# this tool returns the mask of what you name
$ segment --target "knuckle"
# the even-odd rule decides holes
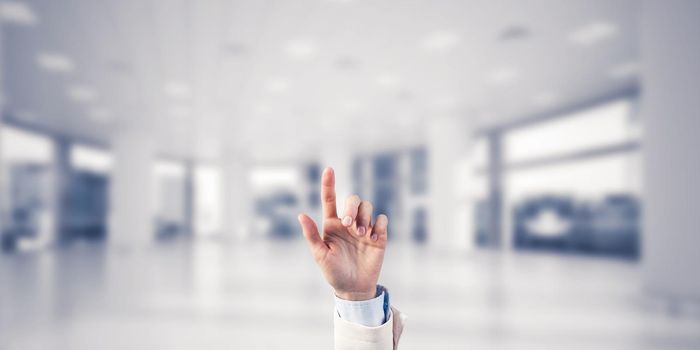
[[[323,197],[323,198],[326,202],[335,201],[336,197],[335,194],[330,193],[326,193]]]

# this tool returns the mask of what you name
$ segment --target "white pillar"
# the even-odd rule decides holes
[[[228,237],[236,239],[244,239],[250,237],[252,232],[252,223],[251,219],[253,216],[252,208],[253,206],[250,185],[250,163],[240,155],[227,155],[222,162],[223,177],[222,181],[223,195],[223,216],[224,234]]]
[[[700,281],[695,270],[700,264],[700,217],[697,212],[700,207],[700,158],[697,154],[700,144],[700,100],[697,95],[700,90],[700,35],[700,1],[692,0],[678,1],[644,1],[641,19],[642,113],[645,126],[643,142],[643,150],[645,159],[644,188],[644,203],[643,276],[646,289],[658,295],[681,299],[700,299]]]
[[[4,58],[3,44],[4,30],[0,26],[0,141],[2,137],[3,121],[4,116],[5,112],[6,95],[4,83],[4,67],[3,56]],[[4,161],[2,156],[2,152],[0,149],[0,190],[4,189],[2,185],[5,180],[2,178],[4,174]],[[4,211],[3,205],[0,199],[0,239],[2,238],[4,219],[3,215]],[[0,252],[2,252],[2,242],[0,241]],[[2,147],[2,141],[0,143],[0,147]]]
[[[53,227],[45,240],[45,244],[51,244],[65,239],[66,229],[68,231],[70,222],[67,222],[68,214],[65,210],[64,203],[65,205],[69,194],[69,182],[72,171],[70,161],[70,154],[71,144],[69,140],[63,137],[56,137],[54,143],[54,151],[53,170],[54,176],[53,203]]]
[[[111,245],[126,246],[143,246],[153,242],[155,235],[155,225],[153,211],[154,196],[155,192],[152,173],[155,151],[155,144],[152,135],[142,130],[130,129],[126,130],[120,130],[113,140],[112,145],[115,163],[110,186],[110,199],[109,240]]]
[[[430,121],[427,130],[427,140],[429,177],[428,224],[428,240],[433,247],[444,250],[451,250],[464,251],[470,248],[473,242],[473,197],[470,188],[473,183],[470,179],[473,173],[467,146],[472,134],[467,124],[462,119],[455,117],[442,117]]]

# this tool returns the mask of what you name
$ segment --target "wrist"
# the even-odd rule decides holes
[[[363,301],[372,299],[377,296],[376,288],[370,291],[343,291],[335,290],[335,295],[339,298],[344,300],[353,301]]]

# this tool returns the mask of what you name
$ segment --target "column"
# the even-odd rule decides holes
[[[155,191],[152,174],[155,151],[153,136],[145,131],[134,128],[118,131],[112,142],[115,164],[110,186],[110,212],[108,237],[111,245],[124,246],[144,246],[153,242],[155,235],[155,225],[153,211],[153,198]]]
[[[473,209],[474,197],[470,194],[473,181],[470,180],[473,172],[467,146],[472,134],[469,127],[462,118],[455,117],[442,117],[430,121],[427,130],[427,140],[429,177],[428,222],[428,241],[432,246],[441,250],[467,251],[472,245],[474,240]]]
[[[69,200],[70,180],[72,170],[70,160],[70,154],[71,144],[69,140],[63,137],[56,137],[54,143],[54,190],[53,195],[54,199],[52,211],[53,211],[53,228],[51,233],[51,237],[48,238],[47,243],[60,242],[68,238],[69,220],[69,214],[66,210],[66,205]]]
[[[3,120],[5,112],[6,94],[6,90],[4,84],[4,64],[3,59],[4,55],[3,46],[4,29],[0,26],[0,141],[2,138],[2,131],[4,122]],[[4,219],[3,215],[4,211],[2,201],[0,201],[0,254],[3,248],[2,243],[3,229]],[[2,155],[2,150],[0,149],[0,190],[3,190],[2,185],[5,179],[1,178],[4,176],[4,161]],[[2,142],[0,142],[0,147],[2,147]]]
[[[253,206],[250,188],[250,166],[248,161],[240,154],[229,154],[224,158],[222,166],[223,173],[222,186],[224,192],[223,199],[223,218],[224,234],[234,239],[245,239],[251,237],[252,229]]]
[[[489,149],[488,154],[489,158],[488,181],[489,186],[488,213],[488,231],[489,237],[487,245],[491,247],[501,247],[505,246],[509,247],[512,241],[510,232],[512,232],[511,223],[511,217],[503,197],[503,175],[502,162],[503,164],[502,138],[500,132],[493,132],[488,139]],[[509,243],[504,244],[504,240]]]
[[[195,216],[194,211],[195,197],[194,178],[195,174],[194,163],[191,159],[184,162],[184,170],[185,168],[183,189],[184,205],[183,211],[184,211],[183,225],[187,235],[191,236],[195,236]]]
[[[700,22],[700,2],[694,0],[676,1],[647,1],[643,3],[641,21],[642,113],[644,125],[643,152],[645,160],[644,182],[643,277],[645,288],[655,295],[660,295],[678,301],[700,299],[700,280],[694,270],[700,265],[700,234],[700,217],[697,212],[700,207],[700,158],[697,154],[700,144],[700,100],[697,95],[700,90]]]

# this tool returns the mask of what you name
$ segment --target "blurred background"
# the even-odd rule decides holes
[[[336,169],[338,199],[356,193],[390,217],[389,246],[381,280],[392,292],[392,302],[410,317],[401,348],[482,349],[700,349],[699,207],[700,147],[700,1],[580,1],[210,0],[0,0],[0,349],[331,349],[333,294],[312,262],[295,219],[300,211],[319,219],[320,172],[328,165]]]

